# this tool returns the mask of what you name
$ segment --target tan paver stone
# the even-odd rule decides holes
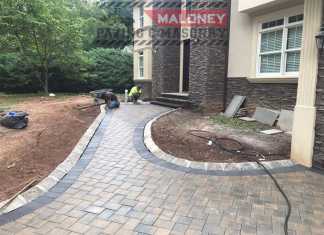
[[[185,235],[198,235],[202,234],[202,232],[197,230],[192,230],[190,229],[186,231]]]
[[[36,230],[33,228],[26,228],[22,230],[14,234],[19,235],[37,235]]]
[[[134,230],[136,227],[141,221],[137,219],[129,218],[127,222],[124,224],[122,228],[126,230]]]
[[[48,233],[48,235],[67,235],[71,233],[70,231],[58,228],[54,228],[53,230]]]
[[[166,229],[160,228],[158,228],[156,232],[155,231],[154,235],[168,235],[172,232],[171,231]]]
[[[60,228],[66,229],[70,228],[73,224],[77,222],[77,219],[75,218],[69,217],[65,217],[67,218],[58,225]]]
[[[86,233],[91,227],[87,225],[86,225],[78,222],[74,224],[68,229],[71,230],[73,232],[82,233]]]
[[[134,137],[142,135],[142,128],[137,128],[139,124],[149,117],[160,112],[169,110],[161,107],[148,105],[123,105],[120,109],[113,112],[106,128],[98,131],[102,138],[97,149],[93,149],[90,163],[68,190],[62,194],[52,202],[13,222],[0,226],[0,235],[32,234],[43,235],[114,234],[198,234],[210,235],[219,234],[236,234],[279,235],[283,234],[283,224],[286,208],[282,198],[275,188],[269,177],[265,175],[249,176],[219,176],[194,174],[163,166],[144,158],[134,147],[141,148]],[[278,174],[274,174],[287,194],[293,206],[293,211],[289,228],[292,235],[323,235],[324,227],[323,221],[324,211],[324,175],[309,171],[301,171]]]
[[[118,223],[112,222],[111,222],[108,227],[104,229],[104,232],[110,234],[114,234],[120,229],[122,225]]]
[[[106,220],[100,219],[94,219],[90,224],[90,226],[94,226],[100,228],[107,228],[109,226],[110,222]]]
[[[135,233],[135,232],[131,230],[121,229],[114,234],[116,235],[131,235]]]

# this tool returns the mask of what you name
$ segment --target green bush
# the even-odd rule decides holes
[[[87,53],[90,61],[89,72],[89,76],[88,80],[90,84],[94,85],[94,89],[101,88],[110,88],[114,90],[114,92],[123,92],[125,88],[129,89],[133,84],[133,59],[132,54],[123,51],[118,49],[110,49],[98,48],[94,49]]]
[[[13,92],[18,92],[16,93],[25,92],[36,92],[41,90],[41,84],[37,78],[38,74],[35,71],[32,66],[25,62],[18,54],[14,53],[5,53],[0,55],[0,91]]]
[[[79,59],[65,65],[55,65],[49,68],[49,88],[50,92],[86,92],[97,89],[108,88],[112,89],[116,92],[123,92],[125,88],[130,88],[133,84],[132,75],[133,77],[133,63],[132,54],[123,51],[118,49],[107,49],[99,48],[87,52]],[[34,67],[24,62],[19,54],[11,53],[0,54],[0,91],[12,93],[21,93],[42,91],[42,86],[39,79],[39,75]]]

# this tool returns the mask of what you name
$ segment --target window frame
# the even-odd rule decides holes
[[[143,28],[145,23],[144,20],[144,7],[142,4],[139,8],[139,28]]]
[[[144,61],[144,53],[143,51],[139,51],[138,54],[139,54],[138,57],[138,75],[139,79],[143,79],[145,78]],[[141,76],[141,69],[143,73],[143,76]],[[141,60],[143,60],[142,67],[141,64]]]
[[[304,20],[291,23],[289,23],[289,18],[295,16],[302,15],[304,13],[294,14],[275,18],[260,22],[258,25],[258,37],[257,50],[256,73],[256,78],[265,78],[282,77],[284,78],[299,77],[299,72],[286,72],[287,66],[287,54],[290,52],[301,52],[302,46],[302,43],[300,48],[289,49],[287,48],[288,40],[288,33],[289,29],[300,26],[304,27]],[[279,30],[283,30],[282,41],[282,45],[281,50],[268,52],[261,52],[261,44],[262,34],[268,32],[273,32]],[[278,73],[261,73],[261,56],[268,54],[275,54],[277,53],[281,55],[281,59],[280,72]],[[262,24],[273,21],[284,19],[283,25],[273,27],[265,29],[262,29]],[[303,34],[302,39],[303,41]]]

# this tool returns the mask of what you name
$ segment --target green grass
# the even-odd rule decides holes
[[[10,109],[16,105],[22,102],[32,98],[45,96],[44,93],[40,93],[24,94],[12,94],[0,93],[0,112],[6,111]],[[50,97],[48,98],[56,99],[60,100],[65,99],[72,96],[78,95],[80,94],[66,93],[60,93],[56,94],[56,97]]]
[[[218,116],[214,116],[210,117],[211,122],[215,124],[221,125],[227,127],[235,129],[241,129],[241,130],[257,132],[263,130],[264,130],[265,127],[269,128],[268,126],[261,124],[257,122],[248,122],[241,120],[237,118],[228,118],[222,115],[216,115]]]

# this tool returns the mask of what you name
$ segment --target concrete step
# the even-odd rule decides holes
[[[163,93],[162,92],[161,97],[169,98],[178,99],[185,100],[189,100],[189,96],[188,94],[174,93]]]
[[[174,107],[189,108],[191,107],[191,103],[190,101],[186,99],[182,99],[182,97],[178,96],[172,96],[172,98],[170,97],[160,96],[155,99],[156,104],[157,102],[161,105],[167,106],[170,107]]]
[[[151,104],[156,105],[167,107],[172,108],[181,108],[182,106],[183,105],[169,103],[165,102],[155,101],[151,101]]]
[[[187,106],[190,105],[190,101],[188,100],[181,99],[177,98],[161,97],[157,97],[156,100],[157,101],[176,104]]]

